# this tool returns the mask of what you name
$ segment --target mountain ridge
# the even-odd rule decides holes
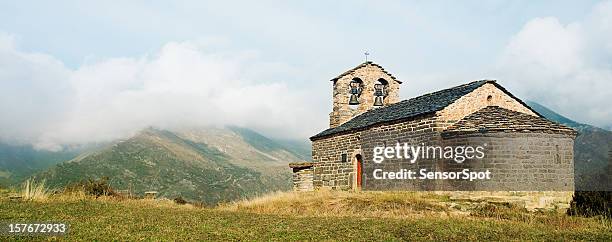
[[[97,179],[108,176],[111,186],[123,190],[131,190],[138,195],[146,191],[158,191],[160,196],[171,198],[180,196],[186,199],[211,204],[242,199],[273,191],[290,189],[291,173],[286,164],[302,159],[292,154],[296,152],[284,150],[280,144],[276,144],[269,138],[266,148],[251,146],[243,135],[231,128],[210,128],[173,131],[148,128],[128,139],[116,142],[102,149],[85,154],[74,159],[57,165],[36,175],[36,179],[45,179],[52,188],[59,188],[86,179]]]
[[[13,185],[28,177],[34,173],[48,168],[63,161],[72,159],[78,156],[84,149],[76,148],[71,148],[60,151],[37,150],[31,145],[13,145],[4,143],[0,143],[0,185],[5,186]]]

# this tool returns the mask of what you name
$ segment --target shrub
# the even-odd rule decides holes
[[[36,182],[33,178],[29,178],[23,183],[21,193],[22,199],[32,201],[40,201],[44,200],[48,198],[49,192],[45,187],[45,181],[43,180],[39,182]]]
[[[568,215],[574,215],[585,216],[587,217],[600,215],[608,218],[612,218],[612,191],[576,191],[570,204],[570,207],[567,212]]]
[[[104,196],[117,196],[118,194],[108,183],[108,177],[103,177],[96,180],[91,178],[87,180],[82,181],[78,183],[68,187],[66,190],[68,191],[81,190],[85,192],[85,194],[97,197]]]
[[[183,198],[179,196],[180,197],[176,197],[174,200],[174,202],[178,204],[183,205],[187,203],[187,201],[183,199]]]

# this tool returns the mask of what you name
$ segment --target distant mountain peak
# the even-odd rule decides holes
[[[102,149],[79,156],[77,162],[64,162],[36,176],[45,179],[52,187],[60,187],[89,178],[109,177],[111,185],[119,189],[131,189],[138,194],[150,190],[158,191],[160,195],[170,198],[181,196],[190,200],[203,201],[210,204],[244,198],[276,190],[287,190],[291,188],[290,178],[291,173],[287,166],[289,162],[302,160],[298,152],[276,141],[249,129],[236,127],[220,128],[196,128],[173,131],[147,127],[128,139],[116,142]]]
[[[574,121],[566,117],[561,115],[542,105],[538,103],[531,101],[525,101],[527,102],[525,103],[548,119],[567,126],[577,128],[582,126],[586,124],[584,124]]]

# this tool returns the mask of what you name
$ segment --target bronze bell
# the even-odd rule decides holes
[[[383,106],[383,97],[381,96],[377,96],[375,97],[374,106]]]
[[[349,102],[349,105],[357,105],[359,104],[359,100],[358,99],[357,94],[351,94]]]
[[[384,96],[384,94],[382,88],[376,88],[375,91],[375,96]]]

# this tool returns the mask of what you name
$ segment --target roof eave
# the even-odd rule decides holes
[[[388,121],[374,123],[366,126],[341,131],[333,132],[328,134],[320,135],[322,133],[331,129],[327,129],[309,138],[312,141],[323,139],[339,135],[341,135],[353,132],[357,132],[369,129],[373,127],[385,125],[390,124],[412,120],[429,115],[434,114],[441,110],[432,110],[432,111],[420,113],[417,115],[412,116],[408,117],[400,118],[392,120],[386,120]]]
[[[444,138],[451,138],[455,136],[458,136],[474,134],[485,134],[506,133],[510,133],[533,134],[556,134],[573,136],[577,136],[578,132],[574,130],[558,131],[552,131],[544,129],[525,130],[505,129],[495,129],[491,130],[461,130],[445,131],[440,134]]]
[[[399,80],[394,76],[390,73],[388,72],[380,65],[371,61],[367,61],[363,63],[362,63],[355,67],[350,69],[351,70],[345,71],[345,72],[330,80],[331,81],[336,81],[341,78],[352,73],[357,70],[361,68],[366,66],[368,64],[375,66],[381,69],[383,73],[384,73],[390,76],[392,80],[396,81],[397,83],[402,84],[402,81]]]

